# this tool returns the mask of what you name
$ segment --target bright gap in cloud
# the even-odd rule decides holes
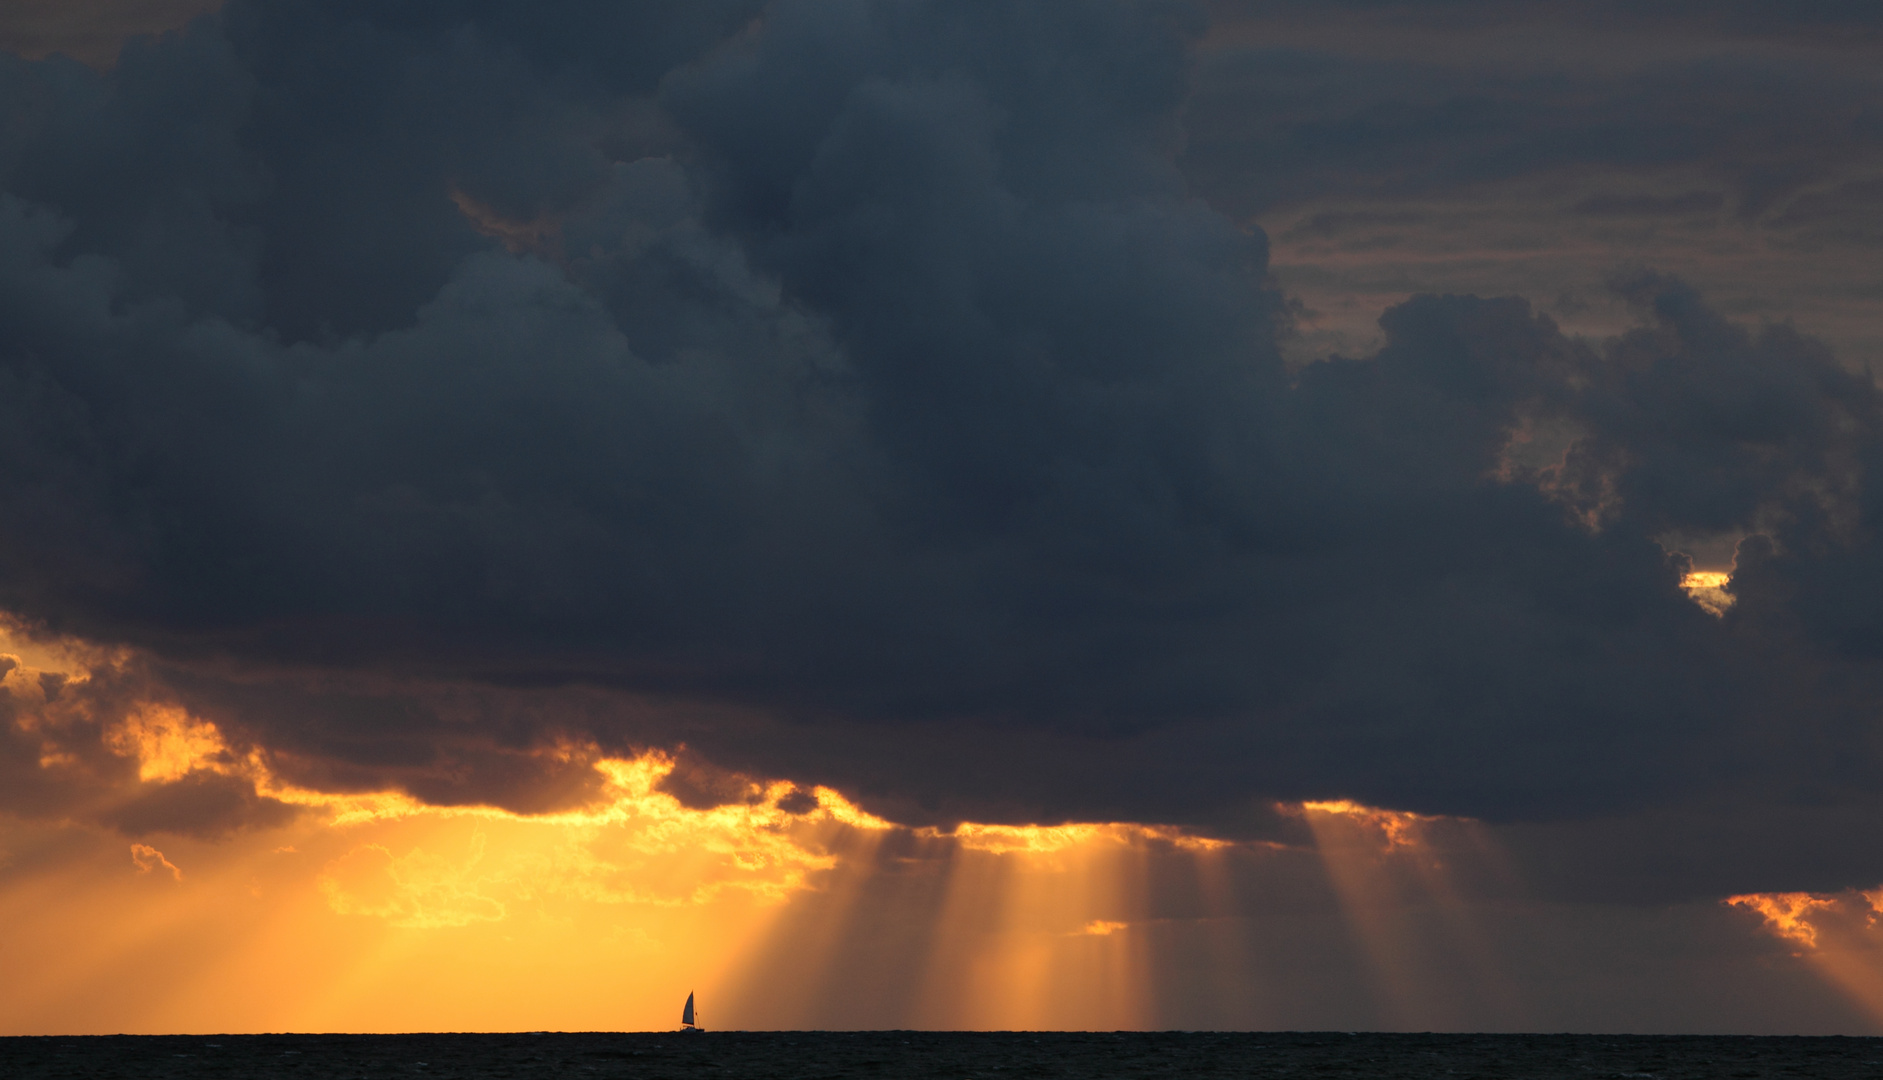
[[[1313,839],[1305,845],[1223,840],[1168,826],[1111,821],[909,829],[866,812],[836,790],[754,781],[741,801],[696,808],[663,789],[676,758],[656,749],[625,759],[570,745],[540,751],[584,760],[602,779],[585,805],[526,815],[490,806],[435,806],[400,791],[332,793],[282,782],[260,748],[237,752],[217,726],[164,703],[139,703],[97,729],[89,752],[57,728],[100,659],[77,648],[14,659],[5,681],[15,734],[46,737],[42,773],[91,777],[94,810],[127,791],[182,790],[208,776],[229,779],[299,812],[217,838],[147,833],[127,843],[94,826],[17,820],[0,835],[14,865],[0,865],[0,914],[24,979],[0,993],[9,1031],[656,1029],[672,1026],[675,1003],[694,988],[720,1027],[1143,1028],[1183,1026],[1201,999],[1225,1017],[1279,1015],[1302,989],[1273,942],[1319,925],[1256,897],[1294,876],[1299,896],[1326,889],[1379,1028],[1530,1027],[1535,1009],[1509,967],[1507,914],[1483,887],[1512,873],[1490,828],[1470,819],[1414,814],[1337,798],[1281,806]],[[1726,903],[1756,911],[1830,985],[1883,1020],[1883,939],[1875,939],[1880,894],[1735,896]],[[1321,940],[1316,958],[1343,963]]]

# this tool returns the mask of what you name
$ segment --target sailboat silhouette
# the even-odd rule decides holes
[[[692,1032],[703,1031],[703,1027],[699,1026],[696,1022],[697,1017],[693,993],[689,992],[682,1014],[683,1031]]]

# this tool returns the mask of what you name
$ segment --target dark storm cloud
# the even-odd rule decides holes
[[[1255,12],[1332,11],[1350,19],[1354,14],[1394,15],[1417,19],[1429,19],[1456,11],[1481,18],[1496,15],[1509,19],[1547,15],[1552,21],[1574,23],[1589,22],[1612,25],[1620,21],[1647,21],[1670,18],[1698,24],[1715,23],[1771,27],[1832,24],[1851,30],[1883,22],[1874,7],[1860,0],[1804,0],[1778,8],[1753,0],[1595,0],[1569,8],[1543,0],[1252,0],[1212,0],[1211,10],[1220,16]]]
[[[1231,216],[1258,222],[1276,236],[1275,275],[1300,302],[1300,332],[1284,346],[1295,362],[1376,348],[1378,310],[1421,292],[1527,294],[1576,333],[1607,336],[1625,329],[1628,314],[1601,286],[1617,266],[1645,264],[1679,272],[1731,314],[1807,324],[1850,360],[1878,355],[1875,179],[1883,164],[1875,12],[1856,6],[1528,4],[1497,1],[1434,4],[1222,4],[1200,55],[1182,162],[1193,188]]]
[[[1566,93],[1518,83],[1474,103],[1418,93],[1370,120],[1335,62],[1285,53],[1214,60],[1187,115],[1204,12],[1176,3],[854,3],[564,5],[241,3],[164,39],[132,43],[111,72],[0,57],[0,606],[59,631],[149,650],[161,692],[264,751],[285,778],[334,790],[396,783],[431,801],[541,809],[585,798],[594,775],[546,746],[689,746],[682,794],[699,803],[739,787],[726,771],[833,784],[907,820],[1136,818],[1276,835],[1271,799],[1333,796],[1499,819],[1611,813],[1730,789],[1815,798],[1868,788],[1862,705],[1875,633],[1827,582],[1871,565],[1868,466],[1880,446],[1874,391],[1805,335],[1735,328],[1678,281],[1642,275],[1618,282],[1644,329],[1606,345],[1569,339],[1521,300],[1425,296],[1386,313],[1378,355],[1291,367],[1279,355],[1290,309],[1266,283],[1267,240],[1191,194],[1200,154],[1219,154],[1205,191],[1218,206],[1298,189],[1392,156],[1400,183],[1565,161],[1604,142],[1618,161],[1698,154],[1673,110],[1577,130]],[[1715,620],[1678,589],[1686,562],[1656,540],[1751,535],[1741,606]],[[1718,82],[1759,107],[1750,157],[1786,158],[1791,82]],[[244,811],[222,792],[179,790],[120,811],[127,828]],[[1253,91],[1234,140],[1207,95],[1225,80]],[[1864,123],[1854,103],[1819,127]]]
[[[113,62],[127,36],[159,33],[184,25],[189,19],[220,7],[223,0],[87,0],[79,4],[68,0],[12,0],[0,13],[0,49],[37,58],[53,53],[65,54],[101,68]]]

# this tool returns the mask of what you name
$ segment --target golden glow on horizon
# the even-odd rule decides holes
[[[1015,1030],[1079,1027],[1103,1030],[1146,1027],[1152,1022],[1146,941],[1135,925],[1144,918],[1148,880],[1144,862],[1152,846],[1167,840],[1174,831],[1123,824],[1084,824],[1046,827],[963,825],[956,829],[945,887],[925,958],[919,1014],[928,1026]]]
[[[868,813],[831,788],[753,780],[742,802],[691,808],[663,788],[676,760],[661,750],[614,758],[580,742],[544,747],[538,753],[593,768],[600,779],[583,805],[528,815],[489,806],[434,806],[401,791],[333,793],[292,785],[276,774],[265,750],[237,747],[213,724],[167,703],[141,702],[93,728],[95,750],[122,764],[98,806],[216,775],[300,810],[290,823],[208,840],[165,833],[131,845],[93,826],[13,822],[0,843],[68,852],[57,869],[0,877],[0,924],[27,980],[0,990],[0,1028],[11,1031],[663,1029],[673,1026],[675,1005],[692,988],[718,1026],[829,1026],[820,988],[840,992],[862,962],[905,983],[901,1005],[877,1022],[944,1028],[1137,1028],[1169,1025],[1157,1002],[1156,950],[1173,934],[1211,934],[1215,942],[1184,973],[1224,997],[1254,1000],[1237,902],[1222,861],[1310,856],[1271,842],[1230,842],[1163,825],[1124,822],[976,823],[913,830]],[[1297,807],[1326,847],[1357,842],[1376,858],[1409,859],[1443,820],[1330,800]],[[6,677],[20,731],[44,723],[48,748],[71,747],[78,706],[42,689],[39,670],[21,661]],[[1361,936],[1380,946],[1382,899],[1358,899],[1349,853],[1322,850]],[[1194,879],[1206,903],[1187,923],[1154,913],[1153,875]],[[62,674],[74,688],[88,676],[82,655]],[[857,954],[857,940],[881,942],[882,959]],[[803,987],[782,997],[775,982],[781,970]],[[77,766],[49,759],[45,770],[64,775]],[[1416,995],[1420,982],[1409,974],[1397,988]]]
[[[1275,866],[1330,885],[1378,996],[1381,1026],[1437,1030],[1469,1017],[1521,1027],[1525,1008],[1498,967],[1482,905],[1465,903],[1461,876],[1495,864],[1499,854],[1478,822],[1328,799],[1283,806],[1313,834],[1313,847],[1222,840],[1163,825],[1125,822],[975,823],[911,829],[869,813],[832,788],[753,780],[739,802],[692,808],[664,789],[676,759],[660,749],[614,758],[583,742],[543,746],[536,753],[596,771],[588,802],[546,814],[521,814],[491,806],[434,806],[402,791],[335,793],[295,786],[278,777],[265,750],[238,746],[212,723],[165,702],[133,703],[108,717],[88,715],[80,687],[113,655],[54,645],[16,652],[2,682],[15,732],[39,741],[43,774],[97,784],[75,815],[221,776],[299,810],[290,822],[209,838],[169,833],[121,837],[97,825],[0,818],[0,943],[20,977],[0,984],[0,1032],[354,1030],[671,1029],[687,989],[699,990],[704,1015],[721,1027],[842,1026],[847,1015],[819,1004],[870,973],[898,997],[868,1023],[943,1028],[1137,1028],[1187,1025],[1162,996],[1173,976],[1219,1001],[1288,1000],[1286,981],[1268,987],[1236,875]],[[1883,911],[1883,889],[1834,900],[1800,893],[1732,898],[1805,949],[1828,978],[1883,1019],[1883,972],[1850,913]],[[1153,892],[1188,879],[1198,900],[1177,917]],[[1190,941],[1182,969],[1167,969],[1161,952]]]
[[[68,945],[23,961],[59,970],[30,993],[0,990],[0,1025],[11,1031],[80,1030],[104,987],[123,983],[167,986],[176,971],[190,972],[189,987],[168,989],[102,1030],[437,1030],[669,1028],[672,992],[696,986],[724,1026],[738,1026],[742,962],[784,932],[777,919],[801,899],[833,909],[822,949],[839,947],[859,891],[876,871],[873,853],[882,836],[897,832],[918,844],[918,857],[942,868],[935,922],[907,928],[916,935],[915,1022],[943,1028],[1141,1027],[1154,1021],[1146,991],[1145,858],[1154,848],[1176,858],[1215,854],[1229,844],[1180,846],[1176,830],[1125,825],[965,828],[968,839],[885,824],[828,789],[817,789],[818,808],[795,816],[776,807],[791,785],[770,785],[765,802],[694,810],[655,788],[672,759],[652,754],[597,763],[610,776],[603,800],[580,810],[527,817],[488,807],[428,807],[400,794],[331,798],[288,790],[312,810],[292,825],[211,842],[178,838],[132,845],[128,878],[74,866],[55,893],[85,898],[73,908],[28,899],[47,879],[13,882],[0,894],[0,918],[16,912],[11,931]],[[190,941],[157,972],[130,975],[124,966],[179,935]],[[114,931],[80,948],[76,938],[101,921]],[[163,883],[168,892],[126,891],[133,882]],[[268,988],[244,996],[232,987]]]
[[[166,833],[130,844],[94,826],[14,820],[0,834],[0,873],[16,842],[68,853],[60,870],[0,877],[0,917],[20,969],[36,976],[0,990],[0,1028],[13,1032],[112,1030],[436,1030],[669,1027],[683,988],[697,988],[721,1024],[739,1024],[739,979],[758,977],[747,961],[783,944],[838,952],[858,919],[880,918],[862,900],[885,866],[928,866],[915,878],[934,918],[899,929],[915,962],[910,1001],[917,1022],[938,1027],[1137,1027],[1153,1022],[1147,986],[1149,859],[1205,860],[1241,846],[1161,825],[1102,822],[908,829],[866,812],[833,788],[752,781],[744,801],[694,809],[662,788],[676,761],[660,749],[614,758],[585,743],[544,747],[537,753],[593,768],[600,780],[587,803],[549,813],[520,814],[487,805],[435,806],[400,791],[326,793],[282,780],[263,748],[238,748],[212,723],[165,701],[134,702],[97,716],[78,689],[115,655],[53,645],[16,650],[4,682],[16,731],[43,737],[42,770],[95,785],[84,807],[110,807],[213,775],[299,810],[291,822],[208,840]],[[879,864],[877,850],[893,835],[906,853]],[[820,911],[810,939],[789,910]],[[126,998],[122,987],[151,987],[111,1011],[98,1004]]]

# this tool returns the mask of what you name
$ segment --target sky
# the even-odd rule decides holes
[[[1848,0],[1548,4],[1513,0],[686,0],[427,0],[27,0],[0,11],[0,955],[0,1033],[665,1029],[690,991],[708,1028],[1385,1029],[1883,1034],[1883,398],[1883,14]]]

